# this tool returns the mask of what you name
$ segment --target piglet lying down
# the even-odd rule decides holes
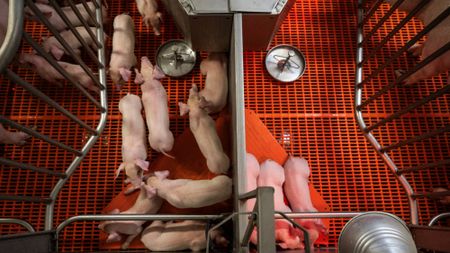
[[[184,250],[199,251],[206,248],[206,223],[203,221],[186,220],[181,222],[169,222],[165,223],[161,221],[155,221],[142,232],[141,241],[150,251],[177,251]],[[211,232],[211,239],[216,242],[217,245],[222,246],[226,246],[228,242],[217,229]]]
[[[232,187],[232,181],[229,177],[222,175],[217,176],[210,180],[177,179],[173,180],[167,179],[169,172],[167,171],[156,171],[154,176],[147,178],[147,184],[156,189],[158,195],[169,202],[172,205],[178,208],[198,208],[212,205],[226,200],[231,197]]]
[[[99,228],[109,234],[106,242],[114,242],[122,240],[122,235],[126,235],[127,237],[126,241],[122,244],[122,248],[126,249],[134,238],[140,234],[142,230],[142,225],[147,221],[107,221],[100,223]],[[157,213],[160,208],[162,204],[162,199],[156,195],[155,189],[143,184],[140,190],[140,193],[135,203],[132,207],[125,211],[121,212],[117,209],[113,210],[110,214],[153,214]]]

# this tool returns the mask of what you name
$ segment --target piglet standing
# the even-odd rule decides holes
[[[42,78],[51,83],[58,84],[65,80],[64,76],[58,71],[47,61],[42,57],[38,55],[30,54],[24,54],[19,57],[19,62],[23,64],[27,63],[32,65],[35,72]],[[95,92],[99,92],[99,88],[94,83],[92,79],[84,70],[80,65],[71,64],[66,62],[58,61],[57,63],[76,81],[86,88]]]
[[[146,247],[148,249],[152,251],[175,251],[190,250],[195,252],[206,249],[206,236],[205,232],[206,228],[206,223],[203,221],[187,220],[180,222],[172,222],[154,221],[142,232],[141,241]],[[218,230],[212,230],[210,239],[220,246],[225,246],[229,243],[222,235],[222,233]]]
[[[107,221],[100,223],[99,228],[109,234],[106,242],[114,242],[122,240],[122,235],[127,235],[127,239],[125,241],[122,245],[122,249],[126,249],[134,238],[140,234],[142,230],[142,225],[147,221],[133,220],[127,221]],[[117,209],[113,210],[110,214],[153,214],[157,213],[161,206],[163,202],[161,198],[156,195],[155,189],[143,184],[140,189],[140,193],[135,203],[132,207],[125,211],[121,212]]]
[[[130,182],[133,186],[127,193],[140,188],[142,182],[143,172],[148,170],[149,163],[145,160],[147,157],[147,148],[145,142],[145,128],[144,121],[141,114],[142,106],[140,98],[136,95],[128,94],[121,99],[119,103],[119,109],[122,114],[122,154],[123,162],[116,172],[116,178],[123,169],[127,176],[126,182]]]
[[[170,124],[169,117],[167,93],[159,80],[165,77],[163,73],[157,66],[153,66],[147,57],[141,57],[141,73],[135,68],[136,76],[135,83],[138,84],[144,83],[141,85],[142,95],[142,101],[144,108],[146,117],[146,121],[149,132],[148,138],[151,148],[172,158],[174,158],[166,153],[173,149],[174,137],[169,128]]]
[[[136,65],[137,61],[134,51],[135,45],[134,24],[132,19],[129,15],[125,14],[120,14],[114,18],[114,24],[113,22],[114,29],[112,45],[112,52],[110,60],[109,73],[111,78],[117,89],[120,89],[121,85],[124,81],[127,82],[131,79],[131,68]]]
[[[190,90],[189,97],[187,104],[181,102],[179,103],[180,111],[180,115],[182,116],[189,112],[189,118],[190,128],[203,155],[206,159],[208,169],[215,174],[223,174],[227,172],[230,165],[229,157],[224,153],[221,142],[217,133],[214,120],[210,117],[206,111],[200,107],[201,104],[204,99],[200,96],[196,85],[194,84]]]
[[[290,156],[284,165],[284,169],[286,180],[284,186],[284,191],[291,207],[294,212],[317,212],[312,203],[308,183],[309,182],[310,170],[307,159]],[[309,231],[311,244],[313,244],[318,237],[320,233],[326,233],[326,228],[320,219],[296,219],[295,221],[306,228]]]
[[[16,132],[12,132],[5,129],[1,123],[0,125],[0,142],[6,144],[25,145],[26,143],[26,139],[30,138],[31,136],[23,132],[18,131]]]
[[[201,73],[206,76],[204,89],[200,91],[200,96],[203,96],[205,99],[202,105],[206,112],[210,113],[216,113],[221,111],[225,106],[227,102],[228,89],[227,64],[227,59],[226,54],[220,53],[210,53],[207,59],[205,59],[201,62],[200,67]]]
[[[68,27],[67,25],[52,6],[47,4],[37,2],[35,3],[36,7],[40,10],[51,24],[59,31],[65,31]],[[62,7],[61,9],[69,20],[72,25],[76,27],[83,25],[83,24],[77,16],[71,7]],[[82,3],[75,5],[75,7],[80,13],[82,18],[87,21],[91,25],[95,25],[92,21],[88,12]],[[28,6],[24,10],[26,16],[30,19],[37,19],[36,15],[33,12]],[[107,12],[106,7],[102,5],[102,19],[104,23],[107,21]],[[87,4],[90,10],[95,14],[95,4],[90,0]]]
[[[137,8],[143,19],[143,21],[147,28],[152,27],[155,34],[155,35],[159,36],[160,34],[160,24],[162,20],[162,15],[158,10],[158,6],[156,0],[136,0]]]
[[[222,175],[217,176],[212,179],[202,180],[180,179],[171,180],[167,178],[169,171],[156,171],[154,176],[148,178],[146,184],[156,189],[158,195],[169,202],[172,205],[178,208],[198,208],[212,205],[226,200],[231,197],[232,189],[232,181],[229,177]]]
[[[282,186],[285,181],[285,176],[283,167],[276,162],[272,160],[265,160],[260,166],[260,173],[258,179],[258,186],[268,186],[274,188],[274,207],[276,211],[285,212],[291,212],[291,210],[284,202],[284,198]],[[303,249],[304,246],[298,234],[293,227],[288,221],[284,220],[275,220],[275,238],[278,243],[278,245],[284,249]]]

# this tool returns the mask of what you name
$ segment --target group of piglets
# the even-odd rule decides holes
[[[187,104],[179,103],[181,116],[189,113],[190,128],[201,151],[205,158],[208,169],[218,175],[212,179],[199,180],[185,179],[168,179],[169,171],[155,171],[144,176],[144,171],[148,171],[146,132],[144,121],[141,112],[143,107],[148,130],[148,142],[152,149],[176,160],[170,153],[174,144],[174,138],[170,128],[167,94],[160,80],[166,76],[157,66],[153,66],[147,57],[141,57],[141,70],[135,69],[135,83],[141,86],[142,97],[130,94],[123,97],[119,103],[119,109],[122,114],[122,155],[123,161],[116,173],[116,178],[123,169],[126,175],[126,182],[131,184],[124,194],[140,190],[139,196],[132,207],[125,211],[113,210],[113,214],[154,214],[158,212],[164,199],[176,208],[199,208],[208,206],[230,199],[232,191],[232,179],[225,175],[230,167],[229,158],[224,152],[215,127],[215,122],[209,114],[220,112],[226,105],[228,90],[226,55],[217,53],[210,53],[207,59],[203,60],[200,67],[202,74],[206,76],[204,89],[199,91],[196,85],[191,88]],[[103,221],[98,227],[109,234],[106,242],[122,241],[122,236],[127,236],[121,248],[127,248],[132,240],[141,233],[141,240],[146,247],[153,251],[191,250],[196,251],[206,248],[206,223],[202,221],[171,222],[153,221],[147,228],[143,229],[144,221]],[[133,20],[128,14],[122,14],[115,17],[114,22],[113,47],[110,63],[109,73],[114,84],[120,89],[121,84],[130,80],[132,75],[131,68],[136,65],[134,30]],[[148,1],[137,1],[139,10],[143,16],[144,20],[153,26],[155,34],[159,34],[159,22],[161,15],[156,9],[155,5],[149,5]],[[219,231],[214,231],[211,235],[216,244],[225,246],[228,242]],[[152,11],[143,11],[145,6],[150,6]]]
[[[425,59],[450,42],[450,17],[447,17],[430,31],[428,34],[428,38],[422,44],[418,43],[412,46],[409,50],[414,56],[420,57],[421,60]],[[436,75],[450,71],[450,51],[445,52],[425,66],[405,79],[404,84],[413,84]],[[446,10],[447,7],[450,6],[450,0],[431,0],[419,11],[415,15],[418,19],[422,21],[425,26],[428,26],[437,17]],[[413,11],[422,1],[420,0],[405,0],[399,5],[399,10],[409,13]],[[396,74],[398,77],[404,74],[404,70],[397,70]],[[390,4],[394,4],[399,0],[387,0]]]
[[[307,159],[290,156],[283,166],[272,160],[266,160],[260,164],[254,155],[246,153],[247,185],[247,192],[252,191],[261,186],[273,187],[274,191],[274,210],[286,213],[295,212],[317,212],[312,203],[308,183],[309,182],[310,170]],[[284,219],[275,221],[275,238],[278,245],[284,249],[304,249],[304,237],[303,232],[294,227],[291,223]],[[312,248],[314,243],[318,238],[320,234],[326,234],[328,231],[320,219],[294,219],[294,221],[305,228],[308,232],[310,240],[310,245]],[[249,199],[246,203],[246,207],[247,211],[252,212],[255,206],[255,199]],[[250,238],[251,243],[257,244],[257,233],[255,229]],[[284,202],[284,193],[290,205],[290,207]]]

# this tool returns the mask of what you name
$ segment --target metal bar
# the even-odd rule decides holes
[[[441,192],[423,193],[416,193],[411,196],[414,198],[425,198],[436,199],[440,199],[441,197],[450,196],[450,191],[443,191]]]
[[[0,115],[0,123],[8,125],[30,135],[45,141],[51,144],[73,153],[78,156],[82,154],[80,151],[76,150],[71,147],[54,140],[45,135],[43,135],[36,131],[23,126]]]
[[[256,227],[256,224],[257,214],[253,212],[249,219],[249,221],[247,224],[247,226],[243,234],[242,239],[240,243],[240,247],[248,247],[251,235],[252,234],[255,227]],[[255,206],[256,208],[256,205]]]
[[[81,36],[74,25],[73,25],[62,10],[56,0],[50,0],[50,2],[54,7],[55,10],[58,14],[63,20],[72,32],[74,35],[83,46],[87,52],[90,57],[96,62],[96,64],[100,66],[101,63],[99,62],[98,58],[93,51],[86,42]],[[96,44],[98,48],[99,47],[99,43],[97,39],[93,40]]]
[[[362,0],[358,0],[357,21],[358,19],[357,28],[357,37],[356,64],[355,87],[355,92],[354,99],[355,109],[354,111],[356,120],[360,128],[363,132],[365,136],[391,170],[394,174],[398,169],[396,165],[387,153],[379,153],[381,146],[377,139],[374,137],[372,133],[368,133],[364,132],[366,125],[360,106],[361,106],[362,98],[363,86],[360,85],[362,81],[363,73],[363,69],[360,64],[364,58],[363,55],[363,47],[359,45],[363,38],[363,28],[362,23],[364,12],[362,5]],[[418,224],[419,221],[418,214],[417,200],[411,197],[414,191],[410,184],[404,176],[395,174],[405,191],[407,196],[410,208],[411,222],[413,224]]]
[[[257,230],[258,234],[257,237],[258,243],[257,248],[259,253],[271,253],[276,252],[275,238],[274,209],[274,195],[273,197],[274,189],[271,187],[259,187],[257,190],[257,203],[256,201],[257,209]]]
[[[380,151],[381,152],[388,152],[394,149],[417,142],[421,141],[425,139],[431,138],[444,133],[450,131],[450,125],[447,126],[439,129],[437,129],[422,135],[412,138],[408,139],[398,142],[398,143],[383,147]]]
[[[409,225],[409,228],[411,232],[415,242],[417,248],[424,249],[432,250],[440,252],[450,252],[450,228],[446,227],[441,227],[437,226],[431,227],[427,226],[423,226]]]
[[[34,197],[24,196],[8,195],[0,194],[0,200],[9,200],[20,201],[36,203],[41,203],[48,204],[52,202],[52,199],[50,198]]]
[[[367,212],[296,212],[286,213],[285,211],[284,215],[290,218],[295,219],[306,219],[327,218],[352,218],[359,215],[366,213]],[[275,219],[283,219],[284,217],[278,214],[275,214]]]
[[[361,82],[359,84],[360,88],[369,81],[376,76],[402,54],[406,52],[409,48],[419,41],[422,37],[430,31],[444,20],[450,15],[450,6],[437,17],[429,24],[410,40],[402,47],[396,52],[383,64]],[[369,55],[368,58],[362,60],[359,64],[360,68],[372,55]]]
[[[69,5],[73,11],[76,16],[77,16],[85,28],[86,28],[88,33],[95,42],[97,39],[94,33],[89,29],[90,27],[90,26],[87,22],[83,17],[80,12],[80,11],[75,5],[72,0],[68,0]],[[97,22],[98,26],[96,27],[100,27],[100,26]],[[101,43],[100,45],[97,46],[101,46]]]
[[[396,27],[390,32],[388,34],[365,58],[360,64],[362,65],[375,55],[376,55],[379,50],[400,30],[404,27],[405,24],[413,18],[415,14],[421,10],[428,2],[429,1],[425,0],[420,2],[419,3],[404,19],[402,19],[400,23],[396,25]],[[431,30],[431,28],[427,28],[428,26],[421,31],[427,30],[427,32]],[[442,20],[445,19],[444,17]]]
[[[61,36],[60,34],[54,27],[47,19],[43,14],[36,6],[32,0],[27,0],[28,5],[35,15],[38,16],[42,23],[46,24],[45,25],[55,37],[61,44],[64,48],[72,57],[83,69],[91,78],[97,86],[101,89],[105,89],[105,87],[101,84],[100,83],[92,72],[92,71],[81,59],[73,50]],[[86,28],[89,34],[93,33],[90,31],[89,26]]]
[[[446,218],[450,218],[450,212],[446,212],[448,213],[442,213],[432,218],[428,224],[428,226],[432,226],[440,220]]]
[[[6,76],[13,82],[20,85],[21,86],[33,95],[39,98],[76,123],[88,131],[95,135],[99,134],[100,133],[79,119],[60,105],[55,101],[40,91],[32,85],[27,82],[23,80],[13,72],[7,68],[6,72]]]
[[[85,95],[95,106],[101,110],[105,110],[104,109],[96,99],[80,84],[70,75],[67,72],[64,68],[62,68],[60,64],[58,64],[55,59],[48,54],[50,53],[45,52],[39,44],[34,41],[30,35],[27,34],[29,33],[24,32],[23,36],[26,41],[44,58],[48,61],[50,65],[51,65],[67,80]]]
[[[95,15],[89,7],[85,0],[81,0],[81,2],[84,7],[90,18],[92,23],[93,23],[95,27],[99,28],[100,26],[100,25],[96,20]]]
[[[12,61],[15,56],[20,45],[20,42],[23,29],[23,16],[24,0],[17,0],[13,1],[9,1],[8,10],[8,20],[7,29],[3,43],[0,46],[0,72],[3,72],[6,68],[8,64]]]
[[[100,135],[92,135],[87,141],[82,150],[82,155],[75,158],[65,172],[67,176],[67,178],[59,180],[55,186],[49,196],[56,199],[59,193],[70,176],[74,173],[76,169],[89,151],[97,141]],[[107,100],[107,90],[105,89],[100,91],[100,102],[105,111],[100,113],[100,119],[98,125],[96,129],[99,133],[103,132],[107,121],[107,109],[108,105]],[[45,230],[52,230],[53,226],[54,208],[54,201],[52,203],[46,206],[45,223]],[[100,83],[106,87],[107,80],[106,77],[106,70],[104,67],[99,69],[99,79]],[[99,61],[105,66],[105,54],[104,47],[97,49]],[[103,31],[102,22],[98,22],[102,25],[97,31],[97,35],[101,44],[104,44],[104,35]],[[102,21],[102,9],[99,7],[96,11],[96,16],[97,20]],[[101,0],[94,0],[100,3]]]
[[[57,172],[43,168],[39,168],[32,165],[21,163],[11,160],[0,157],[0,164],[6,165],[6,166],[24,169],[30,170],[34,171],[51,175],[63,178],[66,177],[65,173]]]
[[[150,221],[158,220],[162,221],[179,220],[215,220],[224,218],[224,215],[182,215],[160,214],[151,215],[137,214],[120,214],[116,215],[84,215],[74,216],[69,218],[65,220],[57,226],[56,231],[57,237],[61,231],[67,226],[74,222],[81,221],[125,221],[129,220]]]
[[[305,228],[301,226],[293,220],[288,217],[281,212],[277,211],[276,212],[276,213],[282,216],[285,220],[289,221],[292,225],[298,229],[299,229],[303,232],[304,236],[305,246],[305,253],[309,253],[311,252],[310,237],[308,232]]]
[[[412,104],[411,104],[404,108],[392,114],[385,118],[370,126],[363,130],[366,132],[369,132],[379,127],[384,125],[389,122],[390,122],[411,111],[417,108],[446,94],[450,92],[450,84],[449,84],[440,89],[433,93]]]
[[[445,45],[433,53],[425,59],[417,64],[417,65],[413,67],[413,69],[404,74],[388,85],[384,86],[381,90],[377,91],[374,95],[370,96],[367,100],[360,104],[357,108],[359,110],[366,106],[373,101],[394,87],[398,85],[404,81],[407,78],[422,68],[427,65],[450,49],[450,42],[447,42]]]
[[[438,167],[450,164],[450,159],[445,159],[447,160],[442,160],[437,162],[425,164],[420,165],[415,167],[411,167],[406,169],[401,169],[397,171],[397,174],[401,174],[411,172],[422,170],[430,168]]]
[[[30,232],[36,232],[34,228],[31,224],[24,220],[12,218],[0,218],[0,224],[16,224],[20,225],[24,227]]]
[[[207,231],[206,246],[206,253],[209,253],[210,251],[210,240],[212,231],[216,230],[218,228],[231,219],[235,217],[236,213],[233,213],[231,214],[225,218],[219,223],[213,227],[211,228]]]
[[[400,5],[400,4],[404,2],[406,0],[398,0],[393,4],[389,10],[379,21],[372,29],[369,33],[365,35],[363,41],[359,44],[362,46],[366,43],[371,36],[381,27],[384,23],[393,13]],[[426,0],[421,0],[424,1],[428,1]]]
[[[364,18],[361,23],[361,27],[369,20],[376,11],[378,8],[383,2],[383,0],[377,0],[374,5],[370,8],[366,15],[362,15],[364,16]],[[361,7],[363,7],[363,3],[361,3]]]

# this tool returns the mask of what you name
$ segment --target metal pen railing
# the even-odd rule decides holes
[[[431,198],[450,194],[450,192],[436,193],[416,193],[404,174],[433,168],[445,166],[450,164],[448,159],[421,164],[407,168],[399,168],[390,156],[390,151],[398,151],[407,146],[440,136],[450,131],[450,126],[446,125],[416,136],[411,136],[388,145],[381,145],[379,140],[382,136],[377,138],[373,132],[389,123],[400,119],[405,115],[420,107],[424,106],[449,93],[450,89],[449,82],[430,94],[412,102],[370,125],[366,124],[365,111],[370,105],[395,88],[402,86],[403,81],[449,51],[450,43],[445,44],[407,71],[403,73],[395,80],[377,90],[372,94],[363,99],[364,92],[380,74],[400,58],[409,49],[433,29],[449,17],[450,13],[450,6],[442,10],[440,14],[399,49],[394,52],[383,62],[371,72],[365,73],[364,69],[370,59],[376,57],[377,54],[412,18],[431,2],[426,0],[420,1],[385,37],[371,49],[367,43],[386,20],[388,20],[404,1],[397,1],[384,15],[374,28],[369,28],[370,32],[366,33],[364,29],[367,25],[368,21],[380,7],[380,1],[375,2],[366,13],[363,0],[358,0],[357,48],[355,94],[355,115],[358,123],[365,136],[383,159],[406,191],[410,206],[411,224],[419,223],[417,198]]]
[[[70,7],[79,19],[96,46],[96,54],[89,46],[79,33],[56,1],[50,0],[49,3],[55,10],[86,51],[88,56],[95,66],[94,70],[88,67],[87,63],[77,55],[56,29],[49,21],[32,0],[10,0],[8,7],[8,25],[5,39],[0,48],[0,71],[10,82],[19,86],[63,115],[70,121],[78,125],[90,133],[89,137],[86,141],[80,139],[80,142],[85,141],[81,148],[76,148],[45,135],[34,129],[24,126],[0,114],[0,123],[16,129],[56,147],[74,154],[74,158],[64,172],[57,172],[53,169],[41,167],[12,160],[5,157],[0,157],[0,165],[28,170],[53,176],[58,178],[48,197],[35,197],[0,194],[0,200],[22,201],[46,204],[44,231],[54,230],[53,221],[55,201],[60,191],[98,139],[106,124],[107,108],[106,79],[103,24],[102,5],[101,0],[95,0],[89,3],[82,1],[82,5],[86,10],[95,28],[94,33],[87,21],[83,19],[77,7],[70,1]],[[98,111],[98,124],[92,126],[78,117],[14,72],[9,66],[13,62],[14,56],[20,54],[19,46],[22,39],[34,49],[37,54],[44,58],[47,62],[85,97]],[[29,8],[51,33],[62,46],[67,53],[83,70],[89,76],[91,80],[99,89],[98,100],[77,81],[48,53],[24,29],[24,8]],[[1,218],[0,223],[14,223],[22,225],[32,232],[35,230],[28,222],[12,218]]]

